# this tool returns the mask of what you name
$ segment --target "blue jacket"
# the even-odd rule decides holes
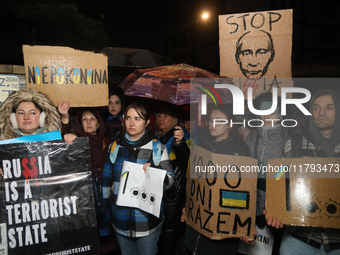
[[[109,234],[111,222],[117,233],[129,237],[140,237],[147,236],[156,231],[163,221],[163,210],[162,205],[159,218],[136,208],[126,207],[116,205],[117,196],[118,194],[120,177],[122,173],[123,162],[126,161],[142,164],[150,162],[152,167],[156,167],[153,163],[152,157],[153,153],[153,145],[154,135],[150,132],[146,132],[146,133],[135,149],[125,140],[123,135],[117,139],[117,144],[120,145],[114,165],[110,159],[110,152],[107,158],[104,167],[102,179],[103,196],[107,204],[104,217],[101,223],[100,221],[100,235],[105,236]],[[159,164],[159,168],[167,170],[167,173],[164,184],[164,189],[168,189],[172,185],[174,176],[165,146],[161,144],[161,160]]]

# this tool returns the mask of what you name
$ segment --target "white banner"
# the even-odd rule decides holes
[[[163,183],[167,171],[156,168],[148,167],[146,172],[144,172],[142,164],[138,164],[130,162],[124,161],[122,171],[119,188],[118,196],[116,204],[120,206],[134,207],[159,217],[162,198],[163,196]]]

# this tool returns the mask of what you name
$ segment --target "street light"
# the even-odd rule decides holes
[[[209,16],[209,14],[207,13],[203,13],[202,17],[203,19],[207,19]]]

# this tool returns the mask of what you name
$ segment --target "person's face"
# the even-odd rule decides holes
[[[111,95],[109,101],[108,110],[110,114],[114,117],[118,116],[121,111],[122,106],[121,101],[117,95]]]
[[[157,124],[161,132],[165,133],[175,126],[176,125],[175,121],[177,120],[166,112],[160,112],[162,113],[158,113],[156,117],[157,119]]]
[[[220,119],[227,120],[228,120],[227,116],[225,114],[218,110],[213,110],[210,115],[209,122],[209,130],[212,137],[214,137],[215,141],[217,142],[227,138],[229,135],[230,125],[229,123],[225,124],[217,123],[219,122],[215,121],[215,127],[213,126],[214,124],[214,120]]]
[[[188,119],[187,121],[183,121],[183,122],[184,129],[185,127],[190,134],[191,123]]]
[[[144,133],[146,128],[150,121],[150,120],[144,121],[146,120],[142,119],[134,108],[130,108],[132,109],[129,109],[125,117],[125,124],[126,130],[128,133],[131,139],[134,141],[138,140]]]
[[[35,105],[33,102],[21,102],[18,106],[16,110],[15,115],[19,130],[25,135],[31,135],[35,133],[39,128],[39,120],[41,112],[40,111]]]
[[[277,124],[280,120],[276,113],[274,112],[271,114],[265,115],[261,115],[261,118],[264,123],[263,127],[264,126],[273,126]]]
[[[256,45],[250,40],[243,40],[241,48],[241,52],[239,56],[239,62],[240,68],[242,72],[246,77],[251,79],[260,78],[265,74],[272,53],[270,49],[270,41],[266,40],[260,40]]]
[[[82,117],[81,122],[85,133],[94,134],[96,134],[97,129],[99,128],[100,124],[97,118],[89,111],[85,111],[82,115]]]
[[[237,130],[239,135],[242,137],[243,141],[244,141],[249,133],[250,133],[250,129],[247,127],[239,127]]]
[[[332,95],[325,95],[320,97],[319,97],[314,100],[313,108],[313,112],[312,115],[315,123],[318,129],[322,131],[327,130],[332,130],[334,126],[335,120],[335,109],[333,100],[331,96]]]

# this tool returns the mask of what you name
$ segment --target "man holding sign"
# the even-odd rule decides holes
[[[333,157],[340,158],[340,96],[338,92],[329,90],[321,90],[316,93],[311,102],[311,107],[312,116],[309,122],[309,129],[298,137],[294,137],[287,141],[284,150],[285,157]],[[340,254],[340,230],[336,229],[309,227],[291,227],[287,227],[281,246],[280,254],[286,255],[299,254]],[[272,219],[268,224],[280,226],[278,219]]]

